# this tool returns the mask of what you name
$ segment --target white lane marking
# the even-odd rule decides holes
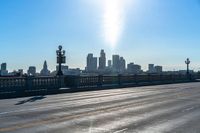
[[[127,128],[113,132],[114,133],[119,133],[127,130],[129,128]]]

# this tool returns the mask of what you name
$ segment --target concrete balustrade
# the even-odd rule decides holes
[[[70,92],[75,91],[90,90],[112,88],[124,87],[135,86],[149,85],[160,84],[172,83],[187,82],[194,81],[200,77],[199,75],[189,75],[191,76],[185,75],[122,75],[110,76],[101,75],[97,76],[72,76],[50,77],[0,77],[0,98],[15,97],[25,96],[36,95],[44,95],[53,93]],[[67,89],[61,89],[59,88],[69,88]]]

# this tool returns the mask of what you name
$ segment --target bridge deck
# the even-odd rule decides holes
[[[187,83],[183,84],[177,84],[153,86],[140,87],[119,89],[85,92],[62,94],[45,96],[25,97],[27,98],[10,99],[0,100],[0,132],[9,132],[20,133],[24,132],[28,133],[35,132],[41,133],[44,132],[61,133],[105,133],[121,133],[146,132],[150,133],[161,132],[185,132],[187,133],[200,132],[200,83]]]

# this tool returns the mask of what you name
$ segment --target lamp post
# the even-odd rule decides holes
[[[185,63],[187,66],[187,73],[186,73],[188,77],[189,75],[189,67],[190,61],[188,57],[185,62]]]
[[[66,62],[65,50],[62,50],[62,46],[60,44],[58,47],[58,50],[56,51],[57,55],[57,62],[59,66],[58,65],[58,69],[57,76],[62,76],[63,74],[62,70],[61,65]]]

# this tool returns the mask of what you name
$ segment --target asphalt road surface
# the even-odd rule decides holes
[[[116,89],[96,91],[63,94],[31,97],[0,100],[0,132],[23,133],[102,133],[157,133],[161,132],[172,133],[200,133],[200,83],[186,83],[184,84],[177,84],[153,86],[140,87]]]

